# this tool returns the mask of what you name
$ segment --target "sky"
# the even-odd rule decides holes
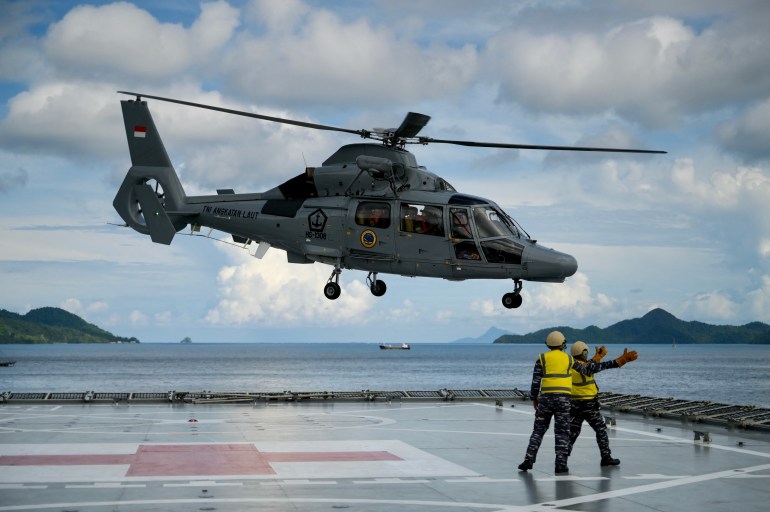
[[[604,327],[660,307],[685,320],[734,325],[770,320],[770,6],[765,0],[484,1],[423,0],[353,1],[287,0],[86,2],[82,1],[0,1],[0,308],[19,313],[46,306],[61,307],[116,334],[151,342],[177,342],[188,335],[195,342],[444,342],[479,336],[493,326],[520,335],[551,326]],[[421,134],[437,138],[530,144],[638,147],[668,151],[665,155],[580,154],[435,145],[410,147],[419,162],[464,193],[489,198],[502,207],[542,244],[576,256],[579,271],[563,284],[524,282],[522,308],[505,310],[500,297],[514,288],[511,280],[450,281],[379,274],[389,287],[385,297],[373,297],[365,284],[366,272],[346,270],[341,275],[342,297],[329,302],[321,291],[333,268],[322,264],[292,265],[278,249],[257,260],[240,248],[199,237],[179,236],[167,247],[120,225],[111,202],[130,164],[117,90],[133,91],[353,129],[396,126],[409,110],[433,117]],[[267,190],[319,163],[356,137],[264,122],[149,100],[150,110],[188,195],[211,194],[219,187],[254,193]]]

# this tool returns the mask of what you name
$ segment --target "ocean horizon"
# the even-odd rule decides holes
[[[0,368],[0,392],[143,392],[187,391],[248,392],[476,389],[512,389],[529,390],[533,366],[538,355],[544,348],[543,344],[441,343],[412,344],[411,350],[380,350],[378,344],[369,342],[319,343],[177,343],[1,345],[2,358],[18,361],[15,366]],[[639,352],[639,359],[621,368],[598,373],[596,378],[601,391],[755,406],[770,407],[770,345],[691,345],[646,344],[631,347]],[[621,355],[624,345],[607,345],[609,359]]]

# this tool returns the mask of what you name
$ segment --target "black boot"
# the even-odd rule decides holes
[[[614,459],[610,455],[602,457],[601,462],[601,466],[615,466],[620,465],[620,460],[618,459]]]
[[[560,464],[555,466],[555,473],[558,474],[568,473],[569,471],[568,466],[565,464]]]
[[[528,458],[524,458],[526,459],[518,466],[518,469],[522,471],[526,471],[533,468],[533,461]]]

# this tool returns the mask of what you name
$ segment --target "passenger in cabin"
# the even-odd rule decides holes
[[[421,228],[419,233],[438,236],[443,236],[444,232],[442,220],[441,210],[439,207],[427,205],[423,209],[420,216]]]
[[[416,207],[408,205],[402,204],[401,209],[401,231],[408,232],[415,232],[416,228],[415,224],[417,220],[418,216],[418,211]]]
[[[451,235],[453,238],[464,239],[471,239],[472,237],[467,215],[463,210],[452,209],[451,214]]]
[[[384,228],[389,225],[386,209],[378,206],[374,206],[371,211],[368,223],[370,227]]]
[[[390,210],[388,205],[377,203],[363,203],[359,205],[356,214],[356,224],[364,226],[379,228],[388,228],[390,225]]]
[[[455,254],[457,259],[472,260],[479,260],[481,259],[475,243],[466,241],[455,244]]]

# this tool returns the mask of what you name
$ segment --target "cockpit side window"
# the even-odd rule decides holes
[[[449,210],[451,235],[452,238],[460,239],[464,240],[473,238],[468,211],[466,208],[451,207]]]
[[[444,236],[443,210],[441,206],[402,203],[400,213],[400,231],[422,234],[437,236]]]
[[[388,228],[390,225],[390,204],[378,202],[361,202],[357,208],[355,218],[356,224],[363,226],[381,228]]]

